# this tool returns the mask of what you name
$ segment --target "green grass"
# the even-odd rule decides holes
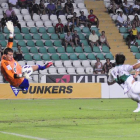
[[[129,99],[63,99],[61,100],[0,100],[0,131],[25,135],[42,138],[49,140],[108,140],[112,140],[116,139],[121,140],[138,140],[140,137],[140,114],[131,112],[137,107],[136,103]],[[0,140],[18,140],[29,139],[7,134],[4,134],[0,132]]]

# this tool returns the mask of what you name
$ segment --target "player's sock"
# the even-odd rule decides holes
[[[43,66],[38,65],[38,70],[42,70],[46,69],[46,66],[45,65]]]

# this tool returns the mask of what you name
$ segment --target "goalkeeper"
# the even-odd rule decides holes
[[[10,21],[9,20],[6,24],[8,29],[10,32],[10,34],[7,46],[4,51],[4,54],[1,59],[1,71],[5,79],[5,80],[9,82],[11,86],[18,87],[23,90],[28,90],[29,84],[29,80],[28,82],[29,77],[29,73],[28,72],[22,73],[22,68],[18,63],[18,62],[14,60],[13,55],[13,49],[12,51],[13,42],[14,30],[13,23]],[[37,65],[33,66],[27,66],[28,69],[30,67],[30,73],[31,75],[31,71],[42,70],[43,70],[49,67],[54,63],[51,62],[47,63],[47,64],[43,66]]]

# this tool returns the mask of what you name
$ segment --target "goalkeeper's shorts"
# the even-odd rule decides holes
[[[26,79],[25,78],[21,84],[20,84],[19,88],[21,88],[24,92],[24,90],[28,90],[29,86],[29,81]]]

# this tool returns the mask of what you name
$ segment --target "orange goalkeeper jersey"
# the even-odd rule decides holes
[[[24,78],[16,78],[15,80],[14,75],[15,74],[21,74],[22,72],[22,68],[18,63],[18,62],[14,60],[14,57],[12,61],[9,61],[5,59],[4,54],[1,59],[1,71],[6,81],[7,81],[13,86],[17,87],[23,82]],[[12,48],[13,44],[13,41],[8,41],[7,47]]]

